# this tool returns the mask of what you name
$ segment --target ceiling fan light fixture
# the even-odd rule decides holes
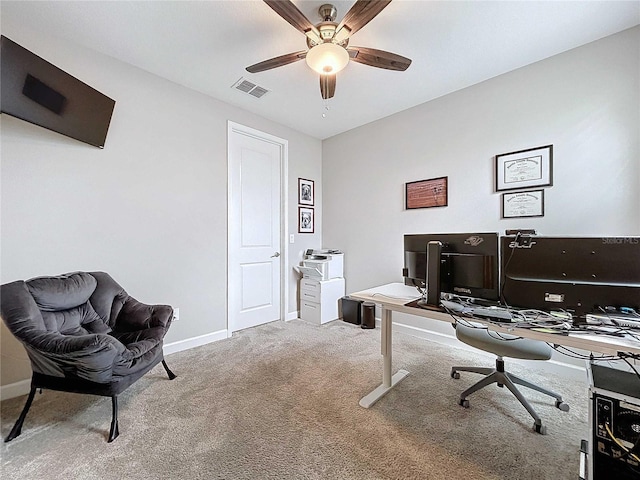
[[[350,58],[346,49],[329,41],[313,47],[307,52],[306,61],[309,67],[320,74],[335,74],[344,68],[348,63]]]

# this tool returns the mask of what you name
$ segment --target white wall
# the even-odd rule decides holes
[[[503,232],[509,228],[534,228],[546,235],[640,236],[640,26],[495,78],[323,141],[323,244],[345,250],[345,275],[348,293],[402,279],[403,253],[403,235],[411,233],[489,231]],[[494,155],[548,144],[554,145],[553,186],[545,189],[545,215],[541,218],[500,220],[501,193],[494,193]],[[449,199],[447,207],[404,210],[404,183],[408,182],[448,175]]]
[[[501,232],[513,228],[533,228],[546,235],[640,236],[640,26],[506,74],[323,141],[323,244],[345,251],[345,276],[348,293],[395,281],[402,281],[403,234],[457,232]],[[518,219],[500,219],[501,194],[494,191],[494,155],[549,144],[554,145],[553,186],[545,189],[545,216],[540,218]],[[404,183],[443,176],[448,176],[449,195],[447,207],[404,210]],[[436,339],[454,335],[449,324],[397,314],[393,320],[410,328],[404,330],[419,335],[421,328],[435,333],[427,338]],[[560,362],[577,363],[564,356],[555,356]]]
[[[3,16],[1,33],[117,101],[104,151],[3,114],[1,118],[1,227],[2,231],[0,283],[43,275],[53,275],[76,270],[103,270],[109,272],[130,294],[147,303],[167,303],[180,308],[180,319],[169,331],[165,344],[226,331],[227,266],[227,120],[234,121],[288,140],[289,148],[289,231],[296,235],[296,243],[290,246],[289,264],[298,264],[306,247],[319,247],[322,229],[321,142],[305,135],[97,53],[37,33],[11,23],[11,19]],[[2,324],[1,386],[30,377],[30,367],[22,348]],[[297,177],[315,179],[318,201],[315,234],[297,235]],[[288,277],[289,301],[287,311],[293,314],[297,309],[297,279],[292,272]]]

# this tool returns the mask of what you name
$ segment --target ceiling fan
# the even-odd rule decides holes
[[[304,59],[311,68],[320,74],[320,89],[323,100],[334,97],[336,85],[336,73],[343,69],[350,60],[370,66],[391,70],[404,71],[411,65],[411,59],[389,52],[370,48],[348,46],[350,37],[373,19],[389,4],[392,0],[357,0],[339,24],[335,22],[337,11],[333,5],[325,4],[319,7],[318,13],[323,20],[314,26],[290,0],[264,0],[275,12],[307,37],[306,41],[308,49],[276,57],[257,63],[246,68],[249,73],[256,73],[282,66]]]

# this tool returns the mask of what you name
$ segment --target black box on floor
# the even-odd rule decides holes
[[[357,325],[361,325],[361,307],[362,301],[353,299],[347,296],[341,298],[341,317],[343,321]]]
[[[366,329],[374,329],[376,325],[375,320],[375,302],[362,302],[361,324],[361,328]]]

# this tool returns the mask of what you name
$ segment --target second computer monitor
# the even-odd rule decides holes
[[[502,300],[506,305],[544,310],[562,310],[572,313],[575,319],[593,313],[607,313],[614,314],[640,312],[640,237],[501,237],[502,256]]]
[[[439,305],[438,286],[441,292],[495,301],[499,300],[499,282],[498,233],[445,233],[443,234],[404,235],[405,259],[405,283],[427,288],[427,297],[431,304]],[[439,246],[433,243],[429,249],[429,242],[439,242]]]

